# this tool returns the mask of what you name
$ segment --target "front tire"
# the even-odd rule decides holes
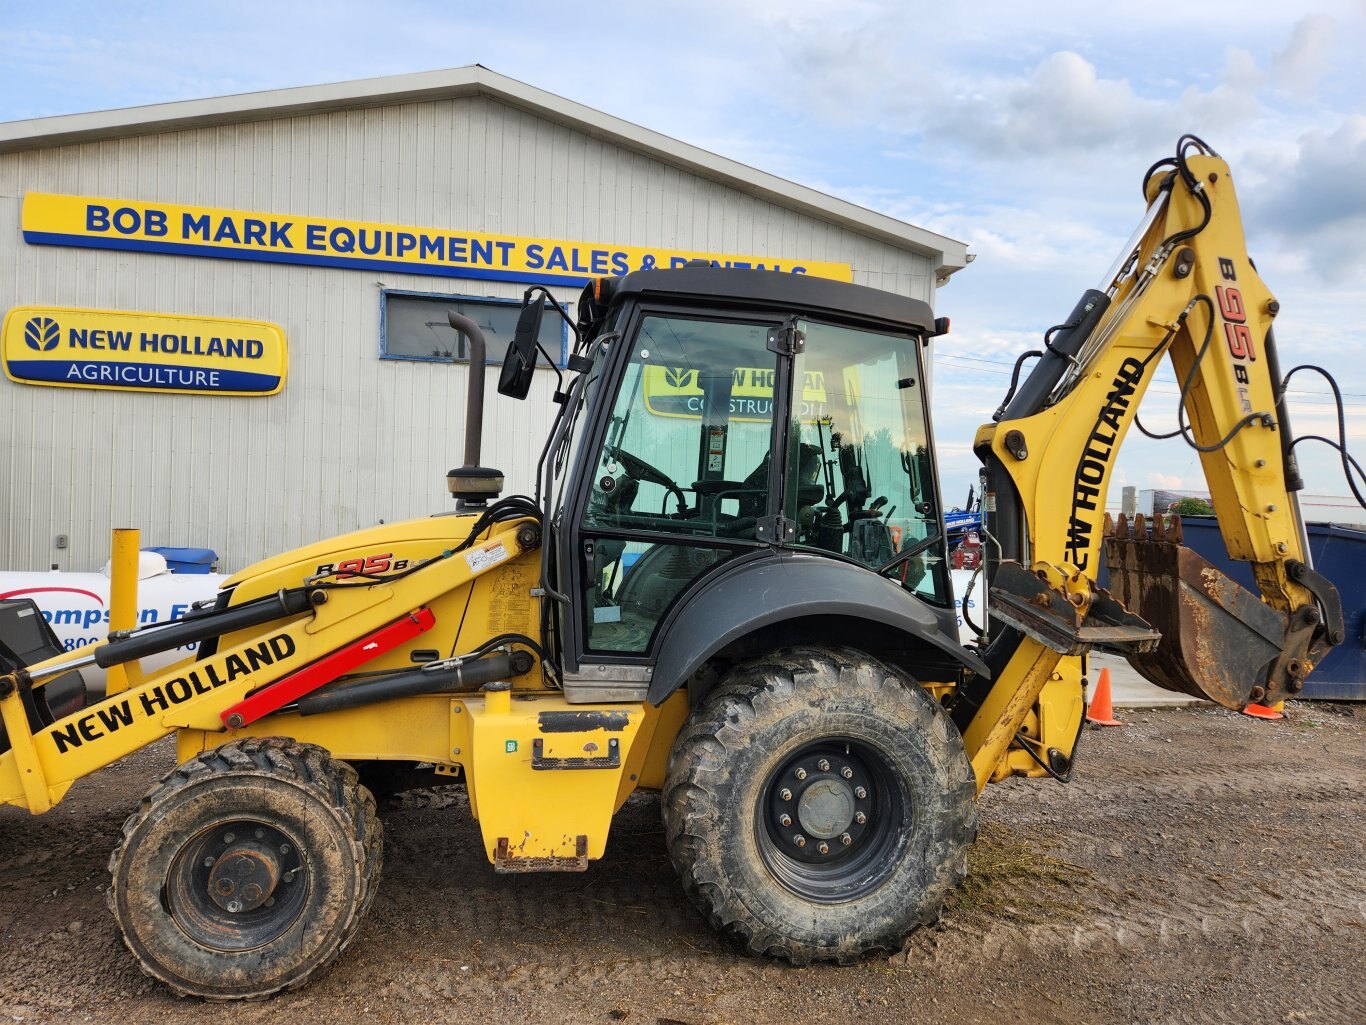
[[[329,965],[353,938],[377,886],[382,864],[382,830],[371,794],[359,785],[354,770],[322,749],[278,738],[237,741],[204,753],[176,768],[145,796],[140,809],[124,825],[122,841],[111,856],[109,903],[129,948],[144,971],[180,994],[221,1000],[255,998],[298,987]]]
[[[944,710],[904,672],[849,649],[806,647],[786,650],[735,668],[692,714],[674,744],[662,802],[670,856],[689,896],[716,929],[735,937],[748,953],[779,956],[801,965],[818,959],[846,963],[874,951],[899,949],[909,931],[938,919],[945,896],[966,873],[966,851],[976,835],[975,780],[959,735]]]

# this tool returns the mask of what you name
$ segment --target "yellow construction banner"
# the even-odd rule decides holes
[[[653,414],[661,416],[701,419],[705,406],[705,392],[696,370],[645,364],[643,371],[643,391],[646,409]],[[772,418],[775,370],[770,368],[737,368],[732,371],[729,392],[729,419],[765,423]],[[803,376],[800,416],[820,415],[826,401],[824,373],[807,371]]]

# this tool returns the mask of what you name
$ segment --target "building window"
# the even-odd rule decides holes
[[[469,360],[468,341],[450,326],[446,313],[454,311],[471,318],[480,326],[487,345],[486,359],[489,364],[500,364],[513,337],[521,308],[520,300],[485,298],[383,290],[381,310],[381,358],[446,362],[464,362]],[[563,319],[547,307],[540,329],[540,344],[560,367],[566,360],[567,328]]]

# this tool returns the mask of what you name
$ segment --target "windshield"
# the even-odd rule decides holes
[[[796,359],[785,515],[796,524],[796,545],[838,553],[886,573],[920,596],[940,604],[947,602],[948,588],[938,499],[935,490],[918,340],[816,323],[804,323],[805,349]]]

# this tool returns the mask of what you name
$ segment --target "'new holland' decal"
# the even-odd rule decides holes
[[[111,705],[98,706],[87,714],[49,730],[60,754],[114,733],[136,721],[159,715],[197,695],[207,694],[242,677],[290,657],[298,650],[294,640],[288,633],[281,633],[262,641],[242,651],[199,663],[182,675],[139,694],[133,694]]]
[[[1143,362],[1133,357],[1126,357],[1117,372],[1109,392],[1086,442],[1074,476],[1073,493],[1065,550],[1069,561],[1082,571],[1087,571],[1095,514],[1102,511],[1098,505],[1104,480],[1118,440],[1121,421],[1130,407],[1130,401],[1146,369]],[[1078,515],[1084,512],[1090,517]]]

